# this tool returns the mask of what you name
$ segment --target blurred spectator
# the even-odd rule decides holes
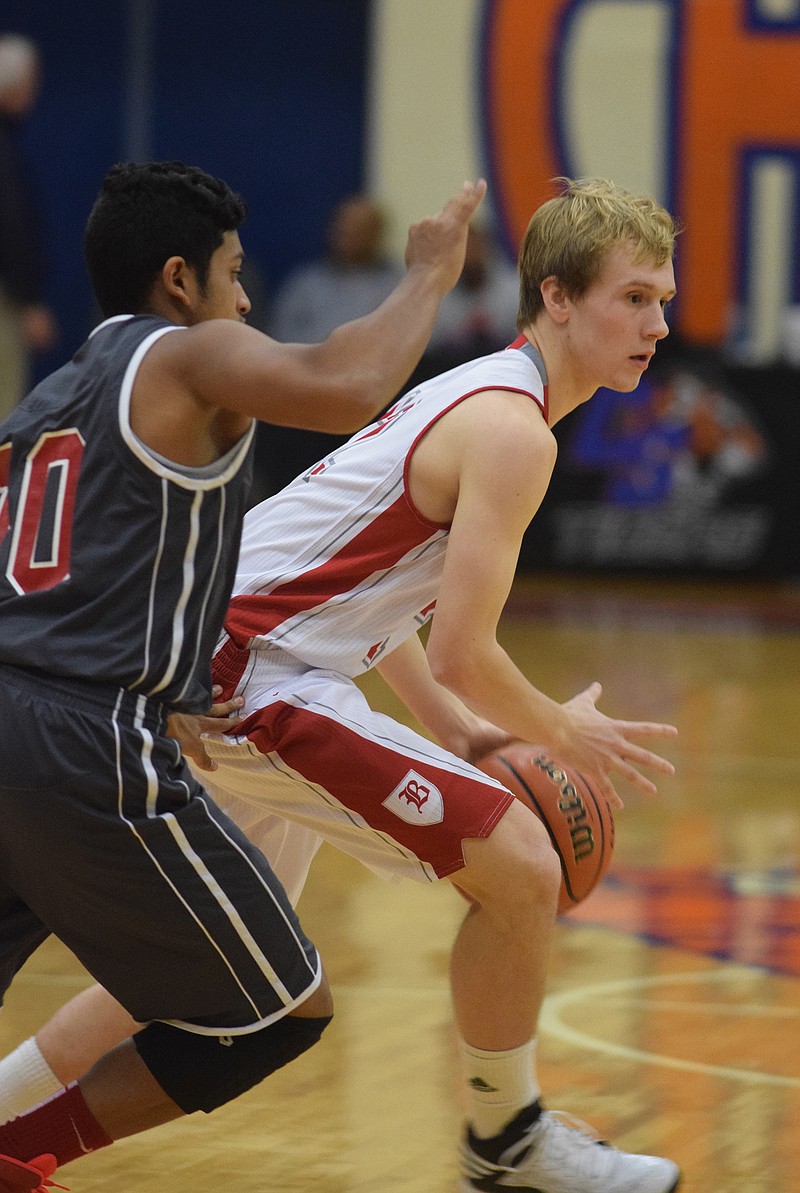
[[[516,318],[519,295],[518,273],[516,267],[505,258],[487,225],[474,223],[470,226],[464,270],[456,287],[445,296],[428,348],[415,378],[419,380],[423,372],[427,377],[475,357],[504,348],[516,338]]]
[[[55,318],[43,299],[44,261],[34,187],[17,146],[17,130],[32,110],[38,96],[41,73],[39,54],[34,43],[18,34],[0,35],[0,422],[17,405],[29,387],[31,353],[47,351],[54,346],[57,333]]]
[[[274,299],[271,334],[282,342],[315,342],[323,339],[342,323],[369,313],[385,299],[403,276],[401,265],[387,257],[384,249],[385,217],[380,206],[364,195],[354,195],[344,200],[334,209],[327,230],[327,254],[324,259],[301,266],[287,278]]]
[[[333,211],[326,230],[327,254],[322,260],[302,265],[289,275],[274,297],[267,331],[282,342],[315,342],[324,339],[341,323],[364,315],[375,309],[393,290],[403,275],[403,267],[387,255],[384,246],[386,222],[382,208],[368,197],[358,194],[344,199]],[[250,500],[252,504],[278,491],[308,467],[326,455],[343,441],[343,437],[291,428],[270,427],[268,432],[259,426],[257,433],[254,480]]]

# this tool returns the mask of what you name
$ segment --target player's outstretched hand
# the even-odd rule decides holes
[[[206,715],[195,715],[179,713],[173,713],[168,719],[168,733],[178,741],[184,755],[202,770],[212,771],[217,769],[217,763],[207,752],[203,736],[210,733],[219,734],[235,731],[241,720],[240,711],[243,701],[240,696],[226,702],[214,703]],[[212,694],[216,697],[221,694],[221,688],[215,687]]]
[[[612,807],[621,808],[623,803],[610,777],[614,772],[648,795],[657,794],[656,785],[637,768],[644,767],[664,775],[674,775],[674,766],[668,760],[636,743],[637,739],[650,737],[672,738],[677,735],[677,728],[671,724],[618,720],[607,717],[595,707],[603,690],[599,683],[594,683],[562,706],[569,713],[570,741],[564,752],[564,761],[580,769],[586,769],[594,776]]]
[[[407,268],[426,267],[435,271],[444,293],[455,285],[463,269],[465,256],[468,224],[486,193],[487,185],[484,179],[474,182],[465,182],[460,193],[448,201],[437,215],[422,220],[409,228],[405,257]]]

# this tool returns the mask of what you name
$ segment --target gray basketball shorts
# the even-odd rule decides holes
[[[289,1012],[313,993],[322,978],[320,961],[264,856],[216,805],[189,771],[176,741],[166,735],[163,709],[131,693],[71,680],[63,681],[2,665],[0,673],[0,993],[27,957],[51,932],[64,942],[94,977],[140,1022],[159,1020],[205,1034],[235,1034],[259,1029]]]

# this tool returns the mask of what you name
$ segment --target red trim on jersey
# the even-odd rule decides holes
[[[374,830],[395,840],[431,866],[440,879],[463,868],[465,864],[462,847],[464,839],[487,838],[516,798],[505,789],[486,784],[480,775],[454,773],[430,761],[405,754],[400,743],[393,747],[372,741],[331,718],[281,701],[255,711],[236,731],[254,743],[261,754],[276,753],[285,765],[331,794],[337,801],[363,818]],[[443,817],[439,823],[414,825],[394,813],[383,803],[412,771],[437,788],[443,800]]]
[[[412,500],[409,489],[409,470],[412,456],[420,441],[441,418],[452,410],[463,401],[476,394],[489,391],[519,393],[532,399],[547,421],[547,388],[544,386],[544,407],[535,394],[528,390],[508,385],[483,385],[475,389],[462,394],[449,405],[436,414],[426,426],[422,428],[412,442],[406,455],[404,466],[404,485],[407,501],[419,518],[425,517],[417,509]],[[439,529],[449,530],[450,523],[436,524]]]
[[[439,526],[419,516],[404,494],[325,562],[266,593],[240,594],[231,598],[225,620],[225,630],[243,648],[256,636],[265,635],[291,617],[322,605],[337,595],[347,593],[376,572],[388,570],[399,562],[411,549],[424,543]]]

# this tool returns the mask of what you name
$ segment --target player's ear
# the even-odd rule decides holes
[[[560,324],[566,322],[569,314],[570,303],[569,296],[563,284],[554,274],[543,280],[540,289],[545,309],[553,320]]]
[[[189,300],[189,291],[187,287],[189,268],[184,258],[178,256],[174,256],[167,259],[161,270],[161,280],[165,290],[172,300],[187,304]]]

